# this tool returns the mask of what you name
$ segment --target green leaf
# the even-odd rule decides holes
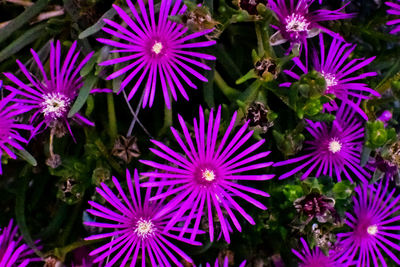
[[[214,82],[215,66],[215,62],[210,63],[212,70],[208,71],[207,70],[206,77],[208,80],[208,82],[203,84],[203,92],[204,100],[207,104],[209,107],[213,107],[215,105],[214,98],[214,86],[213,88]]]
[[[42,254],[35,245],[32,238],[26,222],[25,209],[26,203],[26,192],[28,188],[29,181],[28,174],[29,170],[26,165],[25,168],[21,171],[19,185],[16,191],[16,197],[15,210],[16,220],[22,235],[27,244],[37,253],[37,255],[43,256]]]
[[[101,30],[102,27],[106,24],[103,19],[105,18],[110,19],[112,19],[116,14],[117,13],[115,9],[113,8],[111,8],[93,25],[88,28],[79,34],[79,39],[84,39],[96,33]]]
[[[24,150],[18,150],[16,151],[15,151],[18,156],[26,161],[31,165],[33,166],[37,166],[37,162],[36,160],[28,151]]]
[[[41,12],[41,10],[47,7],[48,1],[49,0],[39,0],[33,5],[27,9],[15,18],[7,25],[4,28],[0,29],[0,43],[7,39],[10,35],[21,27],[30,20]]]
[[[30,29],[23,34],[0,52],[0,62],[3,61],[18,52],[23,48],[34,41],[39,38],[47,32],[43,30],[45,29],[46,24],[40,24]]]
[[[372,149],[366,146],[364,146],[362,151],[361,158],[361,165],[362,167],[365,166],[369,159],[370,155],[372,151]]]
[[[335,184],[332,191],[333,191],[334,194],[336,199],[346,199],[350,197],[353,191],[354,187],[355,186],[351,184],[350,181],[343,181]]]
[[[81,69],[80,73],[81,77],[85,77],[86,76],[91,72],[93,68],[96,63],[99,56],[100,51],[97,51],[91,58],[87,64]]]
[[[71,109],[68,114],[69,118],[73,117],[82,107],[84,105],[89,94],[96,82],[97,82],[98,78],[93,75],[88,75],[85,81],[83,86],[80,90],[79,94]]]

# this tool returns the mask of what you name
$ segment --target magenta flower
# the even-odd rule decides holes
[[[339,35],[320,25],[318,22],[325,21],[329,21],[341,19],[346,19],[355,17],[355,13],[345,14],[341,12],[347,4],[337,10],[326,10],[322,9],[310,12],[309,11],[309,7],[315,0],[290,0],[290,5],[284,0],[269,0],[268,3],[269,7],[275,14],[280,24],[279,26],[271,26],[277,30],[278,30],[271,38],[271,45],[278,45],[286,42],[290,42],[290,46],[288,52],[292,49],[294,45],[300,45],[304,46],[307,54],[307,38],[311,38],[317,35],[322,31],[334,37],[341,38]]]
[[[115,195],[108,186],[102,183],[101,188],[97,188],[97,192],[116,210],[116,212],[104,206],[92,201],[88,202],[93,208],[86,211],[91,214],[109,221],[112,223],[94,222],[87,221],[83,224],[90,226],[108,229],[114,229],[112,232],[90,236],[85,240],[91,240],[107,238],[113,238],[110,242],[92,251],[89,256],[99,255],[93,262],[99,262],[110,256],[110,261],[106,263],[105,267],[116,266],[118,260],[122,259],[121,263],[117,266],[125,266],[129,259],[134,263],[136,262],[140,251],[140,260],[145,267],[147,257],[150,261],[152,266],[169,266],[171,260],[178,266],[183,266],[180,261],[174,254],[177,254],[189,262],[193,262],[184,252],[167,239],[174,239],[194,245],[201,245],[201,243],[189,240],[166,231],[165,226],[172,218],[176,218],[175,213],[170,211],[165,212],[164,205],[164,199],[156,201],[151,200],[151,188],[147,189],[143,201],[140,189],[138,171],[135,169],[133,186],[131,176],[128,170],[126,172],[126,177],[129,194],[129,198],[122,189],[121,185],[115,177],[111,178],[119,194]],[[169,230],[181,232],[182,227],[176,227]],[[159,195],[162,191],[161,187],[154,195]],[[193,229],[185,229],[185,231],[190,233]],[[155,180],[150,177],[150,181]]]
[[[352,229],[348,232],[338,234],[338,246],[341,250],[339,260],[346,262],[355,261],[357,266],[388,266],[382,252],[386,253],[388,258],[390,258],[395,262],[397,266],[400,265],[400,259],[391,250],[400,251],[399,243],[400,239],[398,232],[400,229],[400,216],[398,212],[400,209],[400,195],[394,195],[395,189],[388,191],[388,180],[384,183],[382,179],[377,185],[362,184],[355,189],[356,195],[353,199],[354,205],[354,214],[346,213],[346,224]]]
[[[300,240],[303,246],[303,249],[299,252],[293,249],[292,250],[293,253],[299,258],[301,262],[299,262],[299,267],[344,267],[345,265],[339,262],[335,259],[335,256],[329,256],[325,255],[319,247],[317,247],[313,250],[310,250],[310,249],[306,241],[302,238]]]
[[[0,175],[2,174],[1,159],[3,153],[5,152],[10,158],[16,159],[17,157],[13,150],[23,150],[23,147],[19,143],[19,142],[27,144],[28,140],[20,136],[19,130],[26,130],[30,131],[33,130],[33,127],[29,125],[18,123],[15,117],[29,110],[26,106],[22,106],[19,104],[11,104],[16,94],[10,94],[10,95],[1,100],[0,101]]]
[[[372,175],[360,166],[360,161],[364,135],[364,127],[360,120],[357,119],[354,110],[350,107],[342,104],[336,114],[336,118],[331,125],[323,122],[315,122],[307,120],[308,125],[306,129],[312,136],[314,140],[304,142],[309,145],[305,149],[308,153],[302,156],[273,164],[276,166],[281,166],[301,162],[302,164],[290,171],[280,176],[279,179],[284,179],[306,168],[308,168],[301,177],[301,179],[307,178],[316,169],[315,177],[319,177],[321,174],[331,176],[335,175],[338,181],[341,181],[343,172],[346,178],[353,182],[352,175],[353,175],[364,181]]]
[[[143,0],[137,0],[141,12],[140,16],[131,1],[127,0],[128,5],[133,15],[133,19],[120,7],[113,5],[121,18],[130,28],[126,28],[108,19],[103,20],[112,28],[103,27],[104,31],[122,40],[123,42],[100,38],[97,40],[103,43],[118,48],[111,53],[123,53],[127,55],[103,62],[99,65],[112,65],[123,62],[130,63],[107,77],[107,79],[113,79],[124,74],[129,73],[122,81],[120,92],[136,77],[138,77],[128,96],[131,100],[145,79],[143,108],[147,106],[151,107],[153,103],[158,79],[161,83],[161,87],[167,107],[170,108],[170,101],[169,90],[173,98],[177,100],[176,87],[187,101],[188,97],[184,87],[187,85],[193,88],[197,88],[187,75],[187,72],[204,82],[208,81],[204,76],[189,65],[195,66],[207,70],[211,70],[209,66],[199,61],[206,60],[215,60],[214,56],[197,52],[190,51],[186,49],[206,47],[214,45],[215,41],[207,41],[193,42],[192,40],[198,37],[205,36],[214,30],[206,30],[186,35],[188,28],[169,20],[168,16],[175,16],[184,12],[186,7],[181,0],[174,1],[170,0],[161,1],[159,15],[155,17],[155,8],[153,0],[148,1],[148,11]]]
[[[214,267],[229,267],[229,258],[226,256],[224,259],[224,261],[221,266],[219,263],[218,258],[216,260],[214,264]],[[239,266],[240,267],[245,267],[246,263],[246,260],[242,262]],[[208,263],[206,263],[206,267],[212,267],[212,264]]]
[[[5,267],[9,267],[13,266],[22,267],[28,266],[29,263],[34,262],[41,261],[41,259],[35,256],[35,252],[27,245],[22,243],[22,236],[18,237],[17,234],[18,230],[18,226],[13,226],[13,220],[10,220],[9,225],[6,227],[0,230],[0,266]]]
[[[325,78],[326,86],[325,94],[332,94],[346,104],[350,105],[354,109],[368,121],[368,117],[359,106],[360,99],[370,99],[369,94],[380,97],[378,92],[370,88],[364,83],[356,82],[367,77],[376,76],[377,72],[370,72],[354,75],[354,73],[372,62],[376,57],[372,57],[367,59],[353,59],[346,63],[356,46],[351,44],[345,43],[338,39],[334,38],[329,46],[329,51],[326,52],[322,33],[320,36],[319,49],[313,49],[312,60],[313,68]],[[296,66],[298,66],[303,73],[308,73],[308,69],[307,64],[303,64],[297,56],[293,60]],[[337,105],[333,100],[323,106],[329,111],[337,110]],[[283,71],[293,78],[299,80],[301,76],[290,70]],[[280,86],[290,87],[291,83],[284,83]]]
[[[36,134],[43,126],[48,127],[53,127],[57,124],[61,124],[66,125],[73,138],[73,136],[67,116],[74,101],[78,95],[80,89],[83,85],[82,79],[79,75],[80,71],[92,56],[93,52],[87,55],[76,68],[77,61],[80,52],[75,53],[77,42],[73,43],[66,56],[64,63],[61,65],[61,43],[57,41],[56,47],[51,42],[50,59],[50,72],[47,76],[44,67],[37,53],[31,48],[31,52],[39,70],[41,77],[33,76],[19,60],[16,61],[29,83],[23,82],[11,73],[4,73],[4,75],[17,85],[17,87],[5,86],[6,89],[22,97],[13,101],[28,105],[34,113],[29,122],[36,124],[33,134]],[[73,118],[76,122],[94,126],[94,124],[76,112]]]
[[[183,131],[184,141],[181,136],[172,126],[171,130],[183,153],[174,151],[160,142],[151,140],[161,151],[156,149],[150,149],[154,154],[168,162],[165,164],[144,160],[139,161],[158,170],[153,172],[142,174],[151,177],[155,177],[162,180],[145,183],[141,186],[151,187],[172,185],[174,189],[156,196],[149,200],[154,200],[176,195],[166,206],[166,210],[178,207],[177,215],[167,224],[166,229],[171,228],[188,211],[183,229],[187,228],[192,220],[195,219],[194,228],[190,239],[194,240],[202,218],[205,213],[208,219],[210,241],[214,241],[214,210],[216,212],[225,240],[230,243],[228,218],[232,221],[236,228],[241,232],[241,227],[233,211],[240,213],[250,224],[255,224],[254,220],[233,198],[238,197],[249,202],[257,207],[265,210],[266,208],[263,204],[251,197],[247,193],[268,197],[267,193],[239,183],[243,181],[262,181],[274,178],[273,174],[240,174],[247,171],[263,169],[273,164],[271,162],[255,163],[255,161],[262,159],[269,155],[270,151],[260,152],[251,156],[249,155],[260,147],[266,141],[263,139],[248,147],[243,146],[252,137],[253,131],[245,133],[248,128],[248,120],[231,139],[229,137],[235,125],[237,112],[235,112],[229,125],[221,141],[217,142],[221,119],[221,107],[219,107],[215,118],[213,109],[211,109],[207,127],[205,123],[203,110],[200,106],[199,113],[199,121],[194,117],[194,143],[182,116],[178,116]]]
[[[398,4],[391,2],[385,2],[385,4],[391,8],[387,10],[387,13],[393,15],[399,16],[400,14],[400,4]],[[391,20],[386,23],[388,25],[396,25],[395,27],[394,29],[389,32],[392,34],[394,34],[400,32],[400,25],[398,25],[396,24],[400,24],[400,18],[392,20]],[[397,1],[400,3],[400,0]]]

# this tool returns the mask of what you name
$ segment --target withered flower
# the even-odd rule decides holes
[[[137,138],[133,136],[126,137],[122,136],[119,136],[116,140],[114,146],[112,150],[112,155],[113,155],[121,159],[126,163],[129,164],[133,158],[136,158],[140,156],[140,151],[137,144]]]
[[[257,127],[261,128],[262,132],[266,133],[268,129],[274,125],[273,121],[269,121],[267,117],[269,110],[265,107],[263,103],[259,102],[254,102],[249,108],[247,113],[246,120],[250,120],[249,125],[251,127]]]
[[[340,219],[335,209],[334,210],[335,201],[334,199],[317,193],[311,193],[307,195],[297,199],[294,202],[294,206],[299,213],[307,217],[305,224],[307,224],[314,218],[316,218],[318,222],[323,223],[333,220],[335,222],[339,221]]]

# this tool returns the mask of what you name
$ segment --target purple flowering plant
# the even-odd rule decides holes
[[[195,0],[5,0],[0,2],[0,267],[85,266],[224,266],[398,266],[400,262],[399,228],[400,158],[400,82],[399,1],[349,0],[235,0],[231,1]]]

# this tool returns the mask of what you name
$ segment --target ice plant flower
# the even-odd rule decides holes
[[[140,190],[139,177],[137,170],[135,168],[134,177],[134,183],[133,185],[130,172],[126,170],[126,177],[129,195],[124,192],[121,185],[115,177],[111,178],[113,183],[118,192],[117,196],[106,184],[101,183],[101,187],[96,190],[115,211],[109,208],[92,201],[88,201],[92,208],[87,210],[88,213],[111,222],[100,222],[86,221],[84,224],[88,226],[105,228],[114,230],[112,232],[94,235],[86,238],[86,240],[93,240],[107,238],[113,238],[108,243],[92,251],[89,256],[99,255],[93,262],[99,262],[110,256],[110,260],[105,265],[106,267],[115,266],[119,259],[123,259],[118,266],[125,266],[129,259],[134,263],[136,262],[140,252],[140,259],[142,266],[146,266],[146,257],[151,262],[151,266],[170,266],[170,261],[179,266],[183,266],[178,258],[173,254],[177,254],[189,262],[193,262],[184,252],[167,239],[174,239],[194,245],[201,245],[201,243],[187,239],[165,231],[166,224],[176,215],[173,211],[165,212],[164,207],[164,199],[155,201],[151,201],[152,193],[150,188],[147,189],[143,200]],[[182,227],[176,227],[171,231],[180,231]],[[159,195],[162,189],[161,187],[154,195]],[[189,232],[193,229],[186,229]],[[150,181],[155,180],[150,177]]]
[[[315,0],[290,0],[290,4],[286,3],[289,1],[281,0],[269,0],[268,3],[269,7],[275,14],[279,22],[279,26],[271,26],[279,31],[272,35],[270,41],[272,45],[278,45],[286,42],[290,42],[290,46],[288,52],[296,45],[304,46],[307,53],[307,38],[311,38],[317,35],[322,31],[332,36],[340,37],[339,35],[324,27],[317,23],[324,21],[330,21],[342,19],[346,19],[354,17],[355,13],[347,14],[341,12],[347,4],[337,10],[329,10],[321,9],[310,12],[309,9],[310,6]]]
[[[388,190],[388,179],[385,183],[383,179],[381,181],[373,185],[365,183],[355,188],[356,196],[353,197],[354,207],[354,213],[346,213],[346,224],[352,229],[348,232],[338,234],[338,246],[340,249],[340,261],[346,262],[355,261],[357,266],[388,266],[382,253],[386,253],[388,258],[392,259],[397,265],[400,265],[400,259],[391,250],[400,251],[398,230],[400,230],[400,216],[398,212],[400,209],[400,195],[395,194],[396,189]]]
[[[352,108],[346,105],[341,105],[336,115],[336,119],[330,124],[323,122],[315,122],[307,120],[308,125],[305,129],[315,138],[311,141],[304,141],[308,146],[304,150],[308,152],[304,155],[291,159],[275,163],[274,166],[282,166],[294,163],[303,162],[299,166],[280,176],[279,179],[284,179],[293,175],[302,170],[308,168],[300,178],[305,179],[316,169],[315,177],[319,177],[321,174],[331,176],[335,175],[338,181],[342,181],[342,174],[352,182],[352,175],[364,181],[372,175],[367,170],[360,166],[360,161],[364,135],[364,127]]]
[[[317,246],[314,250],[310,250],[310,248],[307,243],[302,237],[300,240],[303,246],[303,248],[300,252],[293,249],[292,250],[293,253],[300,259],[299,266],[300,267],[341,267],[346,266],[336,260],[334,256],[328,256],[324,254],[322,250],[318,247]]]
[[[12,102],[16,94],[11,94],[0,101],[0,174],[2,174],[1,159],[3,153],[5,152],[10,158],[16,159],[17,157],[13,150],[23,150],[23,147],[18,143],[28,143],[28,141],[20,135],[19,130],[26,130],[30,131],[34,129],[31,125],[21,124],[16,121],[16,116],[17,116],[29,110],[29,108],[20,105]]]
[[[219,263],[218,257],[216,260],[214,264],[215,265],[209,264],[211,263],[206,263],[205,267],[213,267],[211,266],[218,267],[229,267],[229,260],[228,256],[225,256],[224,260],[221,266]],[[245,267],[246,263],[246,260],[242,262],[239,266],[240,267]]]
[[[356,46],[344,42],[334,37],[326,52],[323,35],[319,34],[319,48],[313,49],[312,58],[312,67],[324,77],[326,82],[326,89],[324,94],[332,94],[341,101],[349,105],[367,120],[368,118],[364,111],[359,107],[358,103],[360,99],[371,99],[370,95],[381,97],[378,92],[368,87],[368,84],[358,82],[365,78],[378,75],[376,72],[368,72],[361,74],[354,74],[358,71],[372,62],[376,57],[372,57],[367,59],[353,59],[348,61]],[[308,66],[301,61],[297,56],[293,60],[296,66],[305,74],[309,72]],[[329,111],[337,110],[337,105],[334,99],[323,106]],[[286,74],[295,79],[299,80],[301,76],[291,70],[283,70]],[[290,87],[291,82],[281,84],[281,86]]]
[[[252,137],[253,131],[245,133],[249,125],[248,120],[228,142],[235,124],[237,112],[235,112],[231,121],[220,142],[217,141],[221,122],[221,105],[214,118],[214,109],[211,109],[208,121],[208,126],[206,126],[203,108],[199,108],[199,121],[194,117],[194,142],[182,117],[177,115],[183,131],[184,139],[182,140],[181,135],[171,126],[171,131],[183,152],[177,152],[155,140],[151,141],[161,150],[150,148],[153,153],[169,163],[165,164],[146,160],[139,161],[145,164],[157,170],[157,171],[142,174],[151,177],[156,177],[157,181],[145,183],[141,186],[155,187],[170,185],[175,187],[171,190],[154,197],[150,200],[163,198],[175,195],[166,206],[166,211],[170,208],[179,207],[176,217],[172,218],[166,227],[171,228],[182,215],[187,214],[183,229],[187,228],[192,220],[195,219],[193,232],[190,238],[194,240],[202,218],[206,213],[208,220],[210,241],[214,241],[214,212],[215,210],[225,241],[230,242],[228,218],[232,221],[236,228],[241,232],[241,226],[233,211],[237,211],[251,224],[256,224],[252,218],[234,198],[238,197],[262,209],[267,209],[263,204],[251,197],[247,193],[268,197],[267,193],[239,183],[243,181],[262,181],[274,178],[273,174],[243,174],[248,171],[263,169],[273,164],[272,162],[254,163],[259,160],[264,160],[271,152],[266,151],[251,155],[255,150],[261,147],[265,140],[263,139],[248,147],[243,145]]]
[[[0,266],[8,267],[9,266],[24,267],[33,262],[41,261],[41,259],[36,256],[34,251],[27,245],[22,243],[22,236],[17,237],[18,230],[18,226],[14,225],[12,220],[10,220],[9,225],[0,230]]]
[[[61,42],[57,40],[56,47],[52,41],[50,48],[50,72],[46,74],[44,67],[37,53],[31,48],[31,52],[41,77],[36,77],[18,60],[16,61],[28,82],[25,83],[11,73],[4,73],[4,75],[14,83],[17,87],[8,86],[4,88],[22,97],[14,101],[28,105],[34,113],[29,122],[35,124],[34,134],[38,132],[43,126],[48,127],[54,127],[60,124],[67,127],[73,138],[73,136],[68,118],[69,111],[83,85],[83,79],[79,75],[80,71],[90,59],[94,52],[89,53],[78,65],[77,62],[80,52],[75,52],[77,45],[76,40],[72,45],[67,54],[63,63],[61,63]],[[72,119],[79,123],[83,123],[91,126],[95,125],[77,112]]]
[[[141,85],[144,85],[143,107],[152,107],[158,81],[160,82],[166,105],[170,109],[170,100],[169,91],[176,102],[177,98],[176,88],[188,101],[188,96],[185,90],[186,85],[196,89],[197,87],[186,74],[190,74],[205,83],[208,79],[191,66],[195,66],[207,70],[212,70],[200,60],[215,60],[215,56],[188,50],[194,48],[213,46],[216,42],[212,40],[202,41],[193,41],[194,39],[211,33],[214,29],[208,29],[186,35],[188,28],[168,19],[169,16],[175,16],[184,12],[186,7],[181,0],[174,1],[170,0],[161,1],[158,17],[155,13],[155,8],[153,0],[148,0],[148,9],[146,8],[143,0],[137,0],[140,10],[140,16],[131,1],[127,0],[128,5],[133,15],[132,19],[120,6],[112,5],[121,18],[129,27],[125,28],[111,20],[103,19],[107,25],[102,29],[111,35],[120,39],[120,41],[101,38],[96,39],[100,42],[118,49],[110,52],[115,53],[122,53],[122,56],[100,63],[100,65],[112,65],[124,62],[128,65],[109,75],[106,79],[113,79],[124,74],[129,74],[122,80],[120,91],[124,90],[135,77],[137,78],[129,94],[128,99],[133,97]]]
[[[385,4],[389,7],[391,8],[387,10],[387,12],[388,14],[400,16],[400,0],[397,0],[398,3],[397,4],[392,2],[385,2]],[[395,34],[399,32],[400,32],[400,18],[396,18],[398,19],[391,20],[386,23],[388,25],[396,25],[394,29],[390,31],[391,34]]]

